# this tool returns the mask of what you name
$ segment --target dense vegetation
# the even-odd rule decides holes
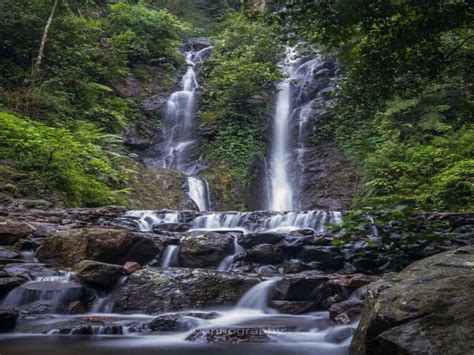
[[[267,122],[276,85],[284,76],[277,64],[282,48],[276,39],[278,27],[267,25],[258,14],[234,14],[225,24],[225,30],[217,39],[217,43],[210,58],[206,62],[202,75],[206,85],[206,93],[199,114],[201,127],[211,127],[216,134],[208,139],[203,148],[208,161],[213,162],[208,176],[215,187],[221,203],[231,208],[243,208],[242,203],[236,195],[236,191],[248,186],[249,168],[254,158],[263,156],[266,149],[266,141],[263,128]]]
[[[334,112],[334,119],[316,134],[332,137],[350,158],[361,163],[365,174],[365,188],[354,204],[381,208],[402,204],[425,210],[472,210],[474,206],[474,150],[472,65],[474,58],[473,8],[465,1],[344,1],[311,1],[293,0],[276,2],[285,4],[284,9],[273,14],[278,22],[282,20],[291,34],[310,39],[338,57],[343,67],[344,74],[338,85],[338,104]]]
[[[140,3],[118,2],[109,6],[91,1],[57,2],[57,7],[53,8],[53,1],[0,1],[0,107],[1,113],[0,158],[9,163],[8,172],[27,173],[28,183],[19,184],[21,194],[44,194],[48,191],[59,192],[57,199],[71,205],[100,205],[125,201],[115,190],[123,187],[129,174],[121,167],[120,144],[116,144],[119,136],[111,136],[145,119],[138,102],[122,93],[125,80],[130,72],[145,82],[153,70],[162,72],[162,86],[173,85],[176,70],[182,65],[182,57],[176,49],[187,26],[165,10],[155,11]],[[41,62],[37,58],[41,40],[45,37],[45,49]],[[51,16],[50,31],[44,36],[47,19]]]

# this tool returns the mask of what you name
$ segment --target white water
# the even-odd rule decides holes
[[[179,250],[179,246],[177,245],[168,245],[166,247],[160,262],[161,267],[167,267],[174,266],[177,262],[177,258]]]
[[[233,235],[234,243],[234,253],[224,258],[218,266],[216,271],[223,271],[221,272],[229,271],[230,268],[234,259],[234,257],[243,252],[244,250],[238,243],[237,237]]]
[[[145,232],[152,231],[154,226],[165,223],[178,223],[178,214],[174,212],[170,212],[144,211],[138,211],[132,210],[125,213],[125,217],[129,217],[140,230]]]
[[[279,85],[279,91],[276,101],[276,107],[274,115],[273,140],[271,153],[270,174],[270,192],[268,209],[274,211],[290,211],[294,209],[293,192],[289,175],[289,162],[291,158],[290,144],[289,139],[291,136],[290,126],[291,104],[291,81],[293,78],[294,65],[296,52],[293,48],[288,47],[286,50],[286,57],[282,67],[289,77]]]
[[[202,62],[204,55],[208,53],[212,48],[211,46],[198,51],[190,51],[186,53],[187,70],[181,80],[179,90],[171,94],[168,100],[167,105],[166,117],[162,128],[163,134],[163,143],[161,147],[162,154],[159,165],[164,168],[177,170],[187,175],[188,195],[196,204],[200,211],[207,211],[211,208],[210,204],[209,187],[205,180],[194,177],[200,170],[199,161],[194,155],[199,141],[196,131],[194,115],[195,107],[195,94],[199,86],[196,75],[195,66]]]
[[[236,309],[253,309],[258,310],[263,312],[266,311],[269,298],[270,297],[275,285],[281,278],[272,278],[272,279],[264,281],[258,284],[253,287],[248,291],[243,296],[236,305]]]

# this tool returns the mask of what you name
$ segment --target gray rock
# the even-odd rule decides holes
[[[76,264],[73,270],[80,279],[91,285],[95,287],[102,288],[110,288],[117,282],[119,278],[125,274],[125,270],[122,266],[110,264],[89,260],[84,260],[77,264]]]
[[[0,245],[11,245],[15,243],[20,239],[26,237],[34,232],[35,228],[29,224],[24,222],[5,218],[0,218]]]
[[[383,279],[370,285],[366,298],[361,321],[351,344],[351,353],[357,354],[469,354],[474,348],[474,299],[471,294],[474,287],[474,246],[469,246],[440,254],[415,262],[398,274],[389,274]]]
[[[195,267],[200,268],[215,267],[227,256],[233,253],[234,249],[234,239],[230,236],[225,234],[209,232],[190,235],[182,239],[179,249],[179,265],[183,267]]]
[[[251,248],[246,251],[246,259],[250,261],[261,263],[265,263],[278,264],[284,261],[285,255],[280,247],[269,244],[258,244]]]
[[[171,332],[185,332],[190,330],[198,325],[197,321],[191,318],[180,315],[164,315],[156,318],[148,324],[150,330],[154,331]]]

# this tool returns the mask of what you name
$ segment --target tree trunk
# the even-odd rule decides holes
[[[38,69],[41,65],[48,34],[54,15],[59,4],[60,0],[54,0],[53,6],[51,12],[44,29],[39,50],[38,55],[35,62],[35,69]]]

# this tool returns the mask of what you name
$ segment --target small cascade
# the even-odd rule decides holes
[[[166,267],[170,267],[177,266],[178,263],[177,260],[179,249],[179,245],[167,245],[163,253],[163,255],[160,262],[161,267],[165,268]]]
[[[163,142],[160,149],[162,153],[158,161],[153,160],[148,162],[152,165],[156,164],[164,168],[177,170],[188,176],[187,180],[189,197],[195,202],[200,211],[207,211],[211,209],[209,187],[207,181],[195,176],[202,168],[198,159],[195,155],[196,149],[199,143],[199,138],[196,131],[194,115],[195,109],[196,91],[200,87],[197,80],[196,66],[202,62],[205,57],[214,47],[210,46],[197,51],[191,50],[186,53],[186,57],[187,69],[180,82],[179,90],[171,94],[167,102],[167,107],[166,114],[162,129],[163,135]]]
[[[259,283],[246,292],[239,301],[236,306],[236,309],[253,309],[258,310],[264,312],[267,308],[268,301],[274,288],[276,284],[281,278],[276,277]]]
[[[118,280],[110,292],[108,292],[105,296],[101,297],[96,294],[96,299],[91,308],[91,313],[110,313],[114,306],[114,299],[115,295],[119,292],[123,285],[127,282],[128,278],[127,276],[121,276]]]
[[[199,211],[207,211],[211,210],[210,191],[208,181],[194,176],[190,176],[187,178],[188,188],[189,192],[188,193],[189,197],[195,202],[199,209]]]
[[[164,223],[178,223],[178,214],[174,212],[162,211],[163,212],[149,211],[132,211],[134,210],[125,212],[125,217],[130,217],[128,220],[133,222],[131,223],[141,231],[152,231],[154,226]]]
[[[221,272],[229,271],[235,256],[243,252],[244,250],[238,243],[237,237],[233,235],[234,243],[234,253],[224,258],[217,268],[217,271],[223,271]]]
[[[285,233],[299,229],[310,229],[320,233],[324,232],[327,224],[342,224],[342,213],[338,211],[323,211],[315,210],[313,211],[289,212],[276,213],[260,212],[225,212],[207,213],[199,215],[195,217],[186,216],[186,218],[179,212],[164,211],[160,212],[146,211],[128,211],[122,219],[121,217],[119,223],[126,224],[130,224],[129,219],[131,218],[133,224],[142,231],[151,231],[154,227],[164,223],[179,223],[186,219],[186,223],[190,223],[190,231],[200,230],[201,231],[239,231],[245,234],[250,233],[259,233],[266,232]]]
[[[68,307],[71,302],[82,300],[86,298],[87,292],[85,287],[72,279],[72,274],[67,273],[57,276],[53,276],[39,277],[32,281],[27,282],[17,287],[8,294],[0,304],[0,308],[20,308],[37,305],[54,312],[61,313],[66,312]]]

